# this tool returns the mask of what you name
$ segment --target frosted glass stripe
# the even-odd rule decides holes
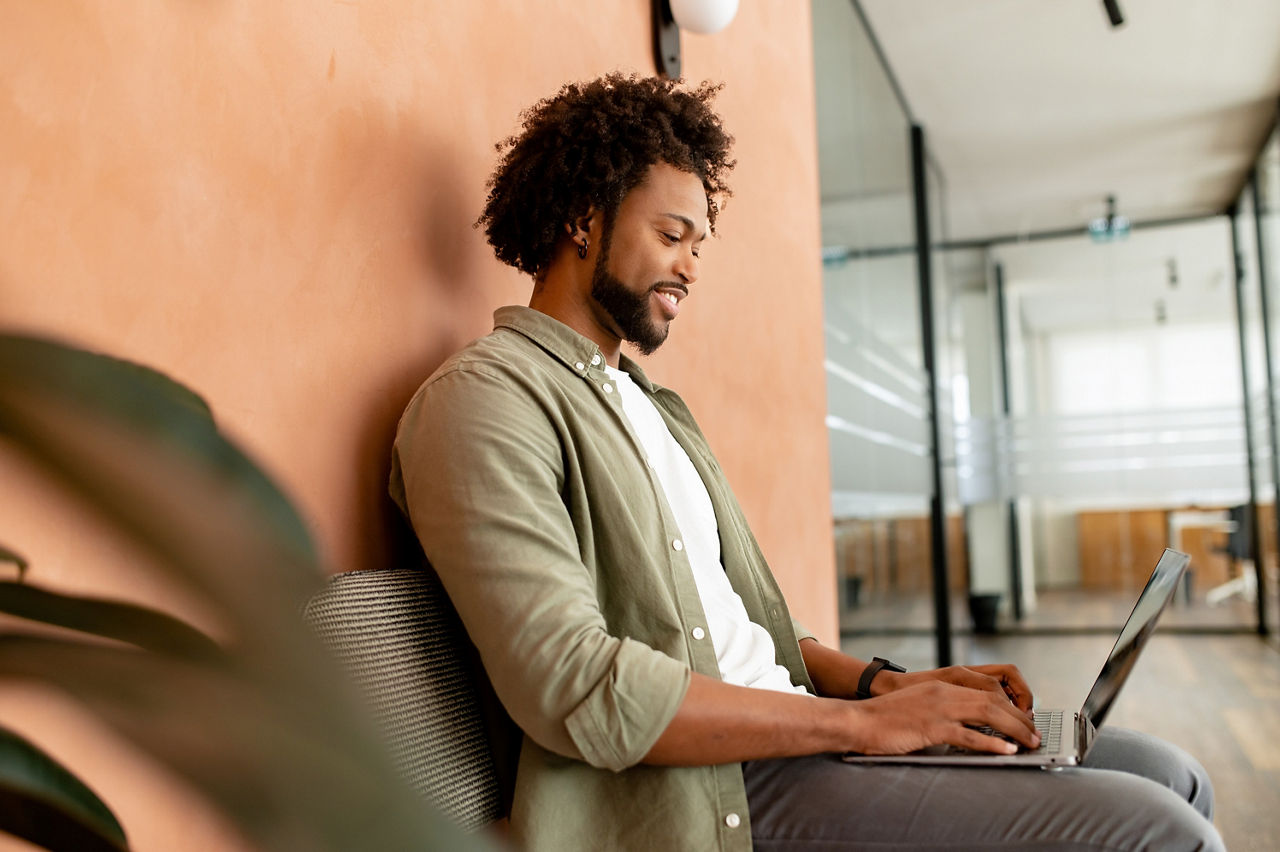
[[[956,427],[956,474],[961,501],[968,504],[1022,496],[1078,498],[1158,500],[1201,493],[1193,502],[1221,501],[1225,495],[1241,496],[1247,487],[1243,411],[1237,407],[1231,408],[1132,412],[1118,415],[1059,418],[975,419]]]
[[[861,390],[867,394],[915,418],[923,419],[925,412],[922,407],[884,387],[859,375],[828,359],[824,359],[824,366],[828,374],[836,377],[848,384]]]
[[[892,447],[908,452],[919,457],[927,457],[929,448],[923,444],[907,441],[891,434],[867,428],[850,422],[834,415],[826,415],[826,425],[830,429],[856,436],[880,445]]]

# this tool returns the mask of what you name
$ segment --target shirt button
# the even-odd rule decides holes
[[[581,362],[575,362],[575,368],[579,371],[585,370],[585,365]]]
[[[607,393],[611,393],[613,389],[612,385],[608,383],[604,383],[602,386],[604,391]]]
[[[672,543],[674,550],[678,551],[682,551],[684,547],[683,542],[679,539],[675,539]]]
[[[740,816],[735,813],[730,813],[725,818],[725,824],[730,828],[737,828],[741,822]]]
[[[592,356],[591,363],[594,367],[600,364],[601,358],[599,354],[597,354]]]
[[[700,627],[695,627],[691,632],[694,639],[697,640],[702,640],[706,635],[704,630]]]

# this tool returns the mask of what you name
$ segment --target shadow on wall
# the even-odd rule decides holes
[[[392,288],[392,296],[405,304],[393,304],[391,310],[405,309],[420,320],[404,339],[384,341],[385,356],[367,377],[371,387],[365,398],[369,401],[352,460],[361,494],[352,519],[364,554],[363,567],[413,566],[422,558],[414,533],[387,494],[391,452],[400,415],[417,388],[451,355],[482,331],[471,322],[472,318],[487,318],[493,302],[477,259],[486,255],[483,232],[472,227],[484,197],[481,186],[465,186],[459,176],[462,159],[454,145],[406,133],[388,142],[402,149],[376,154],[410,166],[405,175],[406,197],[414,200],[402,219],[409,225],[413,278],[408,287]]]
[[[442,362],[465,342],[442,336],[435,336],[428,355],[400,367],[396,374],[383,377],[376,403],[365,412],[364,427],[359,436],[354,462],[361,493],[352,522],[358,525],[360,539],[365,547],[364,567],[409,567],[422,559],[414,533],[388,495],[391,452],[400,415],[417,388]],[[337,570],[347,570],[352,566],[336,566]]]

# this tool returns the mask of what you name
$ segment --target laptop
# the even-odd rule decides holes
[[[1035,723],[1042,736],[1041,746],[1033,750],[1024,748],[1014,755],[979,752],[948,745],[940,745],[903,755],[867,755],[848,753],[842,757],[847,762],[863,764],[875,763],[984,766],[1007,766],[1053,768],[1080,764],[1088,753],[1096,736],[1162,613],[1173,596],[1189,561],[1188,554],[1166,549],[1154,569],[1079,712],[1056,710],[1035,710]]]

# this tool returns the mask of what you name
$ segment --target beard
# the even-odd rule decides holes
[[[667,338],[669,325],[654,322],[649,295],[659,284],[638,294],[627,288],[625,284],[607,271],[609,241],[607,237],[602,242],[600,254],[592,274],[591,296],[613,319],[622,333],[622,339],[631,343],[645,356],[652,354]]]

